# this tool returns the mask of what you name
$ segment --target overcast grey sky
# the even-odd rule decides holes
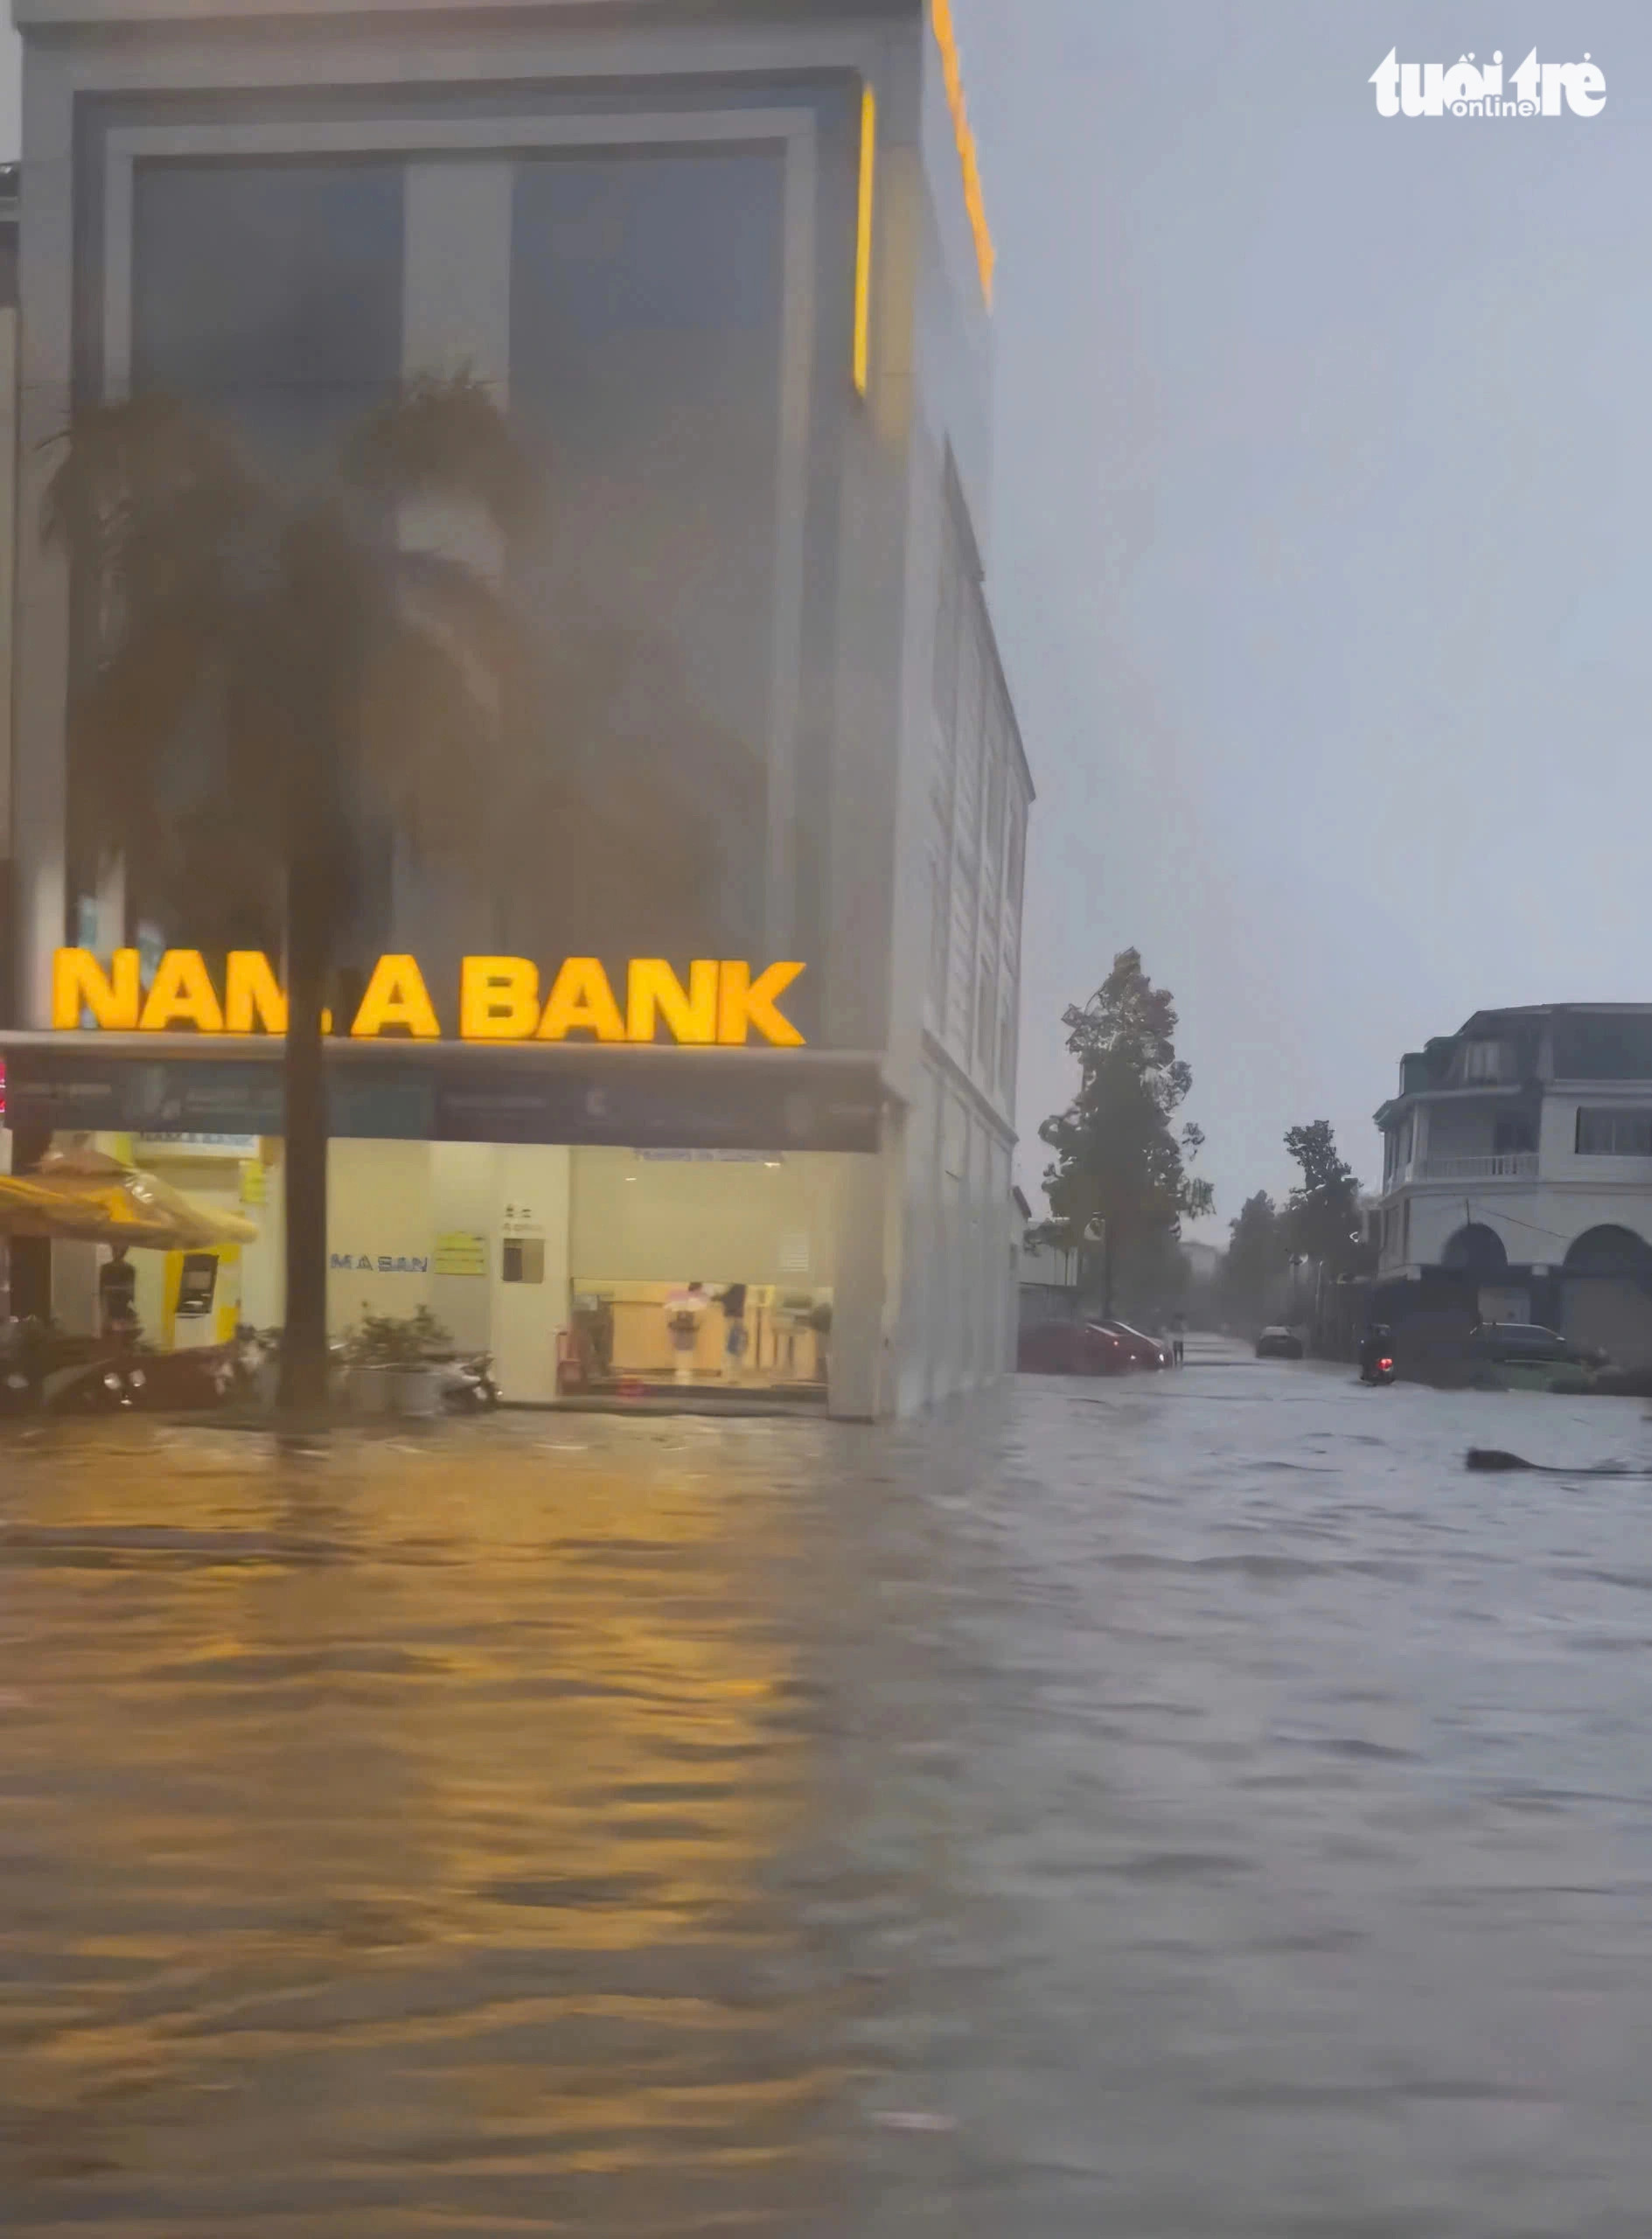
[[[1289,1183],[1280,1137],[1293,1121],[1326,1115],[1363,1176],[1378,1165],[1370,1113],[1394,1084],[1398,1055],[1486,1005],[1572,998],[1652,1000],[1647,525],[1652,519],[1652,11],[1644,0],[954,0],[1000,259],[997,497],[991,590],[1040,794],[1030,855],[1021,1092],[1024,1177],[1042,1172],[1036,1122],[1070,1091],[1058,1018],[1132,942],[1177,997],[1222,1231],[1246,1193]],[[1379,120],[1368,76],[1391,47],[1420,62],[1502,50],[1510,72],[1534,43],[1548,59],[1593,58],[1607,75],[1607,107],[1597,120]],[[15,57],[0,66],[0,150],[17,148]]]
[[[1325,1115],[1363,1177],[1379,1168],[1370,1113],[1394,1085],[1398,1055],[1485,1006],[1568,999],[1652,1000],[1649,525],[1652,520],[1652,7],[1379,0],[954,0],[1000,260],[997,498],[991,592],[1040,796],[1030,854],[1021,1098],[1024,1175],[1042,1174],[1036,1123],[1070,1092],[1058,1020],[1130,943],[1176,995],[1223,1232],[1246,1193],[1289,1182],[1283,1129]],[[1510,73],[1535,42],[1545,59],[1593,59],[1607,75],[1607,106],[1597,120],[1380,120],[1368,77],[1386,54],[1448,63],[1501,48]]]

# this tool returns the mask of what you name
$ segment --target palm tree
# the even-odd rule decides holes
[[[284,929],[289,1015],[285,1045],[287,1336],[281,1404],[293,1413],[318,1411],[326,1394],[326,1112],[322,1015],[354,882],[353,807],[371,799],[417,848],[481,869],[492,788],[477,782],[474,757],[498,736],[518,677],[519,639],[489,564],[415,540],[414,514],[484,531],[494,552],[525,527],[538,502],[536,473],[478,380],[418,377],[357,427],[324,482],[299,491],[255,470],[234,438],[193,405],[161,393],[88,410],[72,423],[45,497],[45,534],[67,551],[91,652],[72,708],[72,743],[85,841],[101,862],[123,861],[133,894],[176,896],[192,834],[234,834],[235,885]]]

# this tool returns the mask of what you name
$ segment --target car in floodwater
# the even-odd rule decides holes
[[[1113,1318],[1103,1318],[1089,1325],[1116,1338],[1125,1347],[1129,1366],[1147,1371],[1159,1371],[1170,1367],[1172,1357],[1168,1349],[1157,1339],[1128,1324]]]
[[[1280,1325],[1265,1328],[1257,1339],[1255,1351],[1257,1358],[1299,1361],[1304,1357],[1304,1348],[1301,1339],[1290,1329]]]
[[[1133,1365],[1124,1342],[1106,1329],[1083,1322],[1051,1322],[1022,1331],[1019,1341],[1017,1367],[1021,1373],[1100,1376],[1126,1374]]]
[[[1577,1393],[1589,1390],[1600,1371],[1609,1365],[1604,1354],[1572,1344],[1562,1334],[1541,1324],[1508,1322],[1477,1326],[1469,1341],[1470,1357],[1476,1372],[1475,1380],[1508,1389]]]

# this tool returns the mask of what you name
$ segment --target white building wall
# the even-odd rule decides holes
[[[1628,1187],[1600,1182],[1556,1184],[1536,1181],[1530,1188],[1490,1184],[1446,1191],[1417,1187],[1401,1194],[1391,1207],[1397,1214],[1410,1202],[1410,1247],[1405,1259],[1412,1266],[1439,1264],[1447,1240],[1470,1220],[1498,1233],[1511,1263],[1560,1266],[1571,1244],[1594,1226],[1625,1226],[1652,1243],[1652,1188],[1644,1182]]]
[[[1470,1221],[1497,1232],[1512,1264],[1560,1266],[1571,1244],[1594,1226],[1622,1226],[1652,1242],[1652,1159],[1581,1154],[1576,1148],[1579,1108],[1652,1108],[1652,1084],[1571,1085],[1544,1095],[1539,1118],[1536,1173],[1527,1181],[1468,1175],[1447,1183],[1411,1182],[1392,1192],[1385,1203],[1386,1229],[1384,1269],[1439,1264],[1448,1238]],[[1414,1173],[1427,1161],[1490,1154],[1500,1102],[1481,1097],[1470,1102],[1442,1099],[1414,1106]]]
[[[1540,1174],[1545,1176],[1564,1175],[1574,1161],[1576,1120],[1579,1099],[1575,1096],[1551,1095],[1544,1098],[1541,1112],[1538,1146]]]

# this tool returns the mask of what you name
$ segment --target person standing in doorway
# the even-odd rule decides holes
[[[739,1381],[749,1343],[749,1335],[745,1321],[747,1287],[742,1282],[727,1286],[721,1294],[721,1305],[725,1321],[725,1379],[731,1383]]]
[[[128,1258],[128,1247],[116,1245],[98,1272],[99,1322],[104,1339],[129,1337],[135,1330],[136,1272]]]
[[[691,1281],[686,1289],[669,1294],[665,1305],[674,1362],[673,1380],[680,1385],[694,1382],[695,1350],[701,1322],[712,1301],[699,1280]]]

